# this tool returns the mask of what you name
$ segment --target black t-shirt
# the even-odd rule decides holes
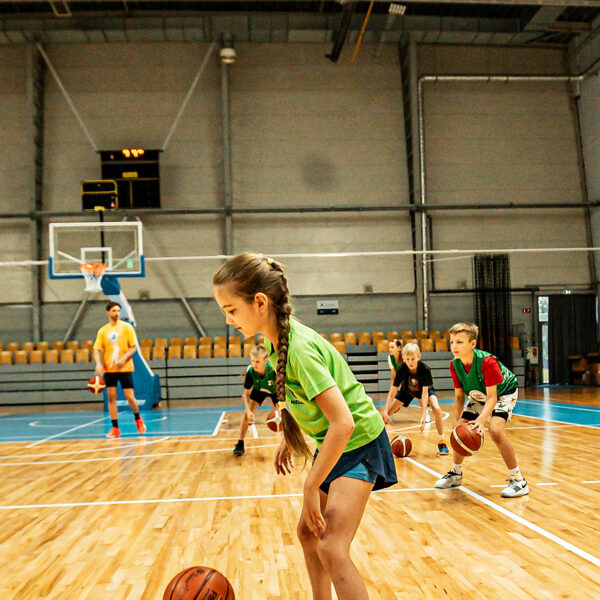
[[[399,394],[407,394],[417,399],[421,397],[422,393],[422,389],[425,385],[430,388],[433,386],[433,382],[430,368],[426,363],[419,361],[417,365],[417,369],[415,374],[410,372],[408,366],[404,362],[398,369],[393,383],[394,387],[399,387]]]

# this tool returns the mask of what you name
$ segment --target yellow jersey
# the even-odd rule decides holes
[[[99,329],[97,335],[93,348],[104,351],[104,370],[107,372],[132,372],[134,367],[132,358],[129,358],[123,366],[119,369],[114,366],[117,361],[132,347],[138,345],[135,331],[132,325],[119,319],[115,325],[108,323]]]

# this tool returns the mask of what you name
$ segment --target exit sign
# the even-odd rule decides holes
[[[528,314],[532,312],[532,309],[529,307],[524,307],[526,308],[522,308],[522,313],[524,314]]]

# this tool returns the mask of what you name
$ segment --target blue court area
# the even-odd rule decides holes
[[[27,414],[4,414],[0,413],[0,442],[31,442],[103,439],[112,425],[108,413],[89,412]],[[170,410],[157,410],[141,413],[148,429],[143,437],[186,436],[215,436],[227,412],[242,410],[236,407],[208,408],[186,408]],[[132,413],[127,410],[119,410],[119,425],[123,438],[136,438],[140,437],[136,429]]]
[[[25,414],[0,414],[0,442],[32,442],[103,439],[110,428],[111,424],[108,414],[96,412]],[[217,434],[228,412],[242,412],[242,407],[199,407],[168,410],[159,410],[142,413],[148,430],[143,437],[188,436],[213,436]],[[524,398],[518,401],[514,414],[549,421],[600,428],[600,407],[586,406],[528,399]],[[136,430],[132,414],[126,410],[121,410],[119,414],[119,424],[123,438],[136,438],[140,437]],[[453,401],[441,399],[440,403],[446,412]],[[261,407],[260,412],[266,413],[268,409]],[[376,402],[377,406],[383,406],[384,402]]]

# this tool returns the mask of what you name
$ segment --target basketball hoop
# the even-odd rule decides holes
[[[102,292],[101,282],[102,278],[108,266],[105,263],[97,262],[91,263],[83,263],[80,265],[80,269],[86,282],[85,292]]]

